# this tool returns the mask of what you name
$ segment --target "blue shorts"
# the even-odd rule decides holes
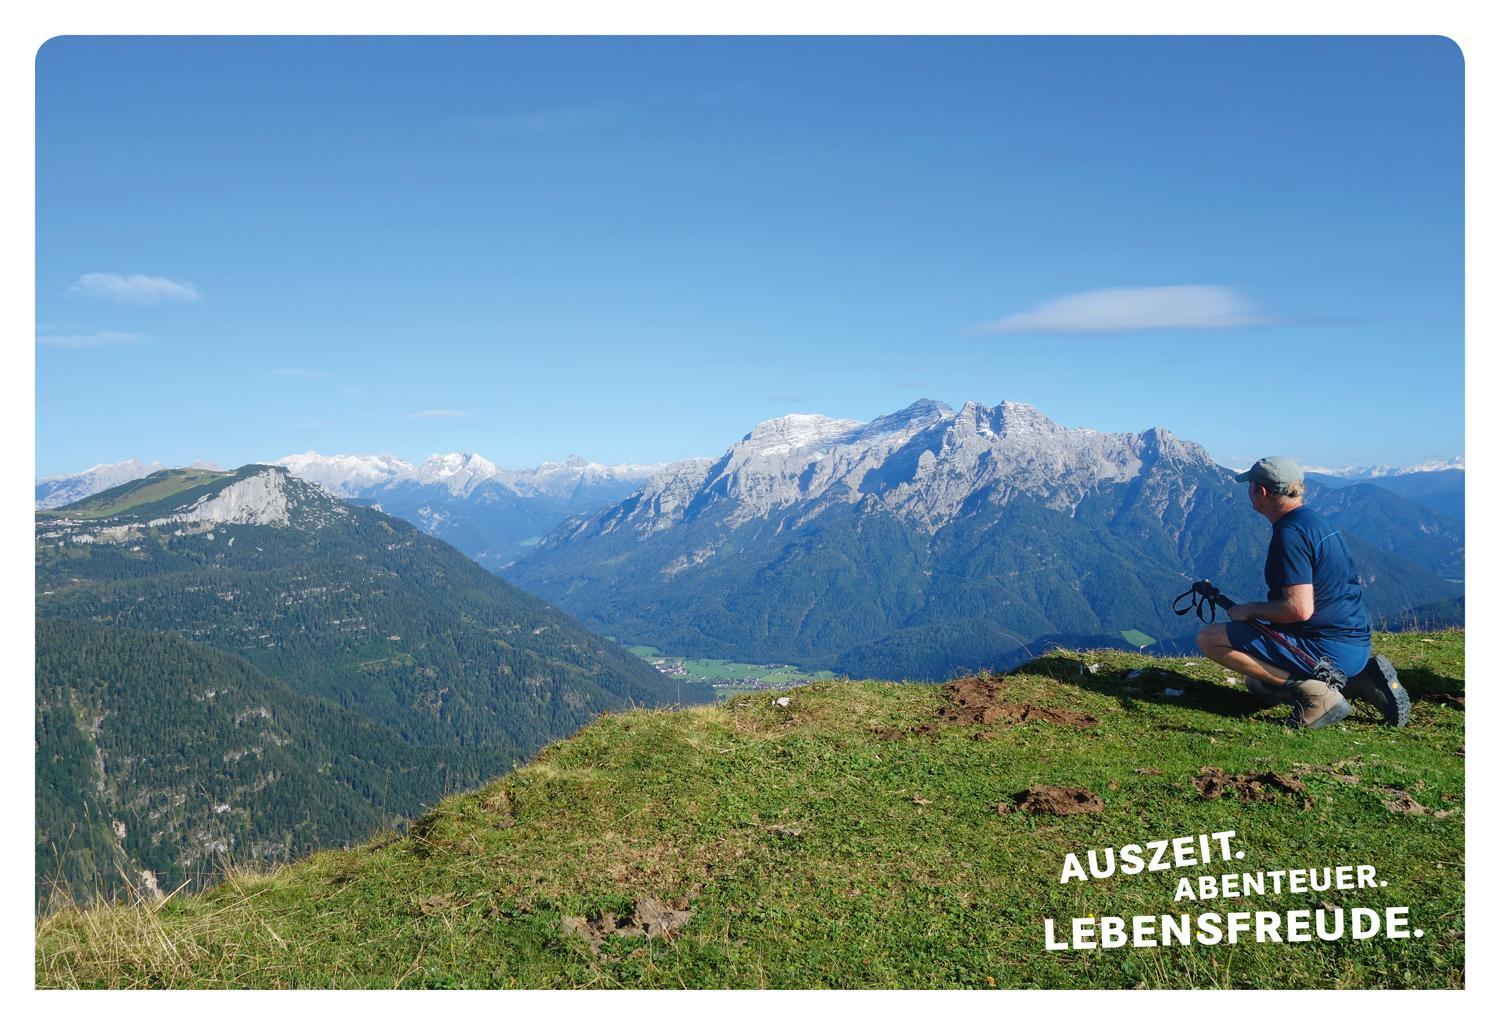
[[[1279,644],[1264,635],[1250,623],[1230,622],[1226,624],[1230,646],[1235,650],[1248,654],[1260,661],[1276,666],[1299,678],[1308,676],[1309,668]],[[1288,636],[1289,640],[1315,659],[1325,656],[1348,677],[1353,677],[1363,670],[1371,655],[1371,645],[1345,644],[1312,641],[1308,639]]]

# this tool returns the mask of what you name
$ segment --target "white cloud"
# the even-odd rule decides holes
[[[139,305],[155,305],[164,301],[193,302],[202,297],[193,284],[145,274],[86,273],[67,290],[69,294]]]
[[[1215,285],[1180,285],[1159,287],[1098,289],[1049,300],[1031,309],[981,326],[984,333],[1083,333],[1162,329],[1214,329],[1268,324],[1277,322],[1247,296],[1233,288]]]
[[[56,348],[79,349],[87,349],[134,344],[152,340],[151,336],[129,332],[103,331],[84,334],[40,334],[37,338],[37,344]]]
[[[467,411],[444,409],[428,409],[409,414],[407,418],[418,419],[463,417],[471,414]]]

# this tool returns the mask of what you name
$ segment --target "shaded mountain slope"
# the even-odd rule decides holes
[[[249,865],[299,857],[319,848],[348,844],[418,812],[445,794],[510,767],[520,750],[414,747],[394,733],[328,703],[298,695],[237,657],[168,633],[149,634],[86,622],[44,619],[37,624],[36,854],[39,901],[57,885],[74,894],[117,894],[136,889],[171,891],[180,885],[209,882],[223,863]]]

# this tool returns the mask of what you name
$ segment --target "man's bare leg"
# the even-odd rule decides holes
[[[1226,623],[1207,625],[1199,631],[1196,641],[1204,655],[1222,666],[1275,687],[1283,686],[1292,678],[1291,674],[1279,667],[1263,662],[1247,653],[1236,650],[1230,645]]]

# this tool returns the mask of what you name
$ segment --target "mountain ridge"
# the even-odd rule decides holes
[[[708,689],[666,678],[619,646],[590,633],[575,620],[479,567],[462,553],[409,523],[338,498],[278,466],[252,464],[230,471],[162,471],[36,517],[36,612],[38,618],[38,742],[51,738],[59,760],[51,817],[39,819],[39,843],[89,837],[74,860],[65,841],[58,862],[72,882],[87,877],[86,863],[114,849],[97,827],[107,818],[142,825],[123,811],[151,799],[128,781],[111,811],[90,816],[101,780],[153,780],[157,791],[173,784],[161,776],[124,775],[112,771],[109,750],[157,737],[159,749],[126,750],[143,764],[181,766],[184,786],[219,778],[215,763],[192,760],[241,727],[241,720],[192,714],[194,696],[233,677],[238,688],[266,695],[267,717],[290,716],[276,727],[313,750],[320,734],[345,737],[334,748],[339,778],[363,782],[324,810],[299,800],[297,807],[261,809],[232,833],[236,853],[249,842],[279,842],[281,850],[338,843],[372,827],[379,816],[409,816],[440,795],[424,766],[449,765],[445,786],[477,783],[477,774],[528,756],[542,745],[574,731],[601,711],[711,699]],[[146,847],[129,851],[127,861],[164,881],[183,877],[184,868],[156,835]],[[197,817],[172,835],[181,844],[230,820],[200,801],[188,808]],[[126,735],[100,741],[97,718],[121,722],[142,702],[154,709],[154,717]],[[419,782],[392,788],[390,803],[373,803],[357,794],[393,774]],[[191,664],[202,668],[157,688],[151,662]],[[315,780],[275,769],[285,784],[265,793],[311,795]],[[282,823],[287,837],[256,833],[257,824]],[[39,748],[39,775],[55,762]],[[133,655],[143,644],[155,652],[150,658]],[[82,706],[66,695],[93,694]],[[241,769],[274,762],[269,754]],[[45,720],[49,707],[71,709]]]
[[[1200,446],[1161,427],[1116,434],[1062,426],[1025,403],[945,405],[926,400],[864,424],[803,415],[759,424],[719,457],[659,474],[610,508],[566,521],[502,573],[603,631],[668,650],[829,667],[847,673],[939,678],[956,668],[1006,665],[1043,643],[1099,644],[1143,633],[1155,641],[1185,643],[1192,630],[1171,613],[1170,600],[1193,579],[1214,578],[1228,593],[1254,597],[1263,592],[1264,523],[1248,508],[1241,485]],[[1451,572],[1462,560],[1462,530],[1431,514],[1374,515],[1384,491],[1354,490],[1334,505],[1342,521],[1379,524],[1381,546],[1354,540],[1372,608],[1378,618],[1457,597],[1432,566]],[[982,652],[954,626],[967,623],[969,637],[1020,638],[1010,650]],[[1417,564],[1400,550],[1434,524],[1437,535],[1409,549]],[[948,653],[934,660],[924,643]]]

